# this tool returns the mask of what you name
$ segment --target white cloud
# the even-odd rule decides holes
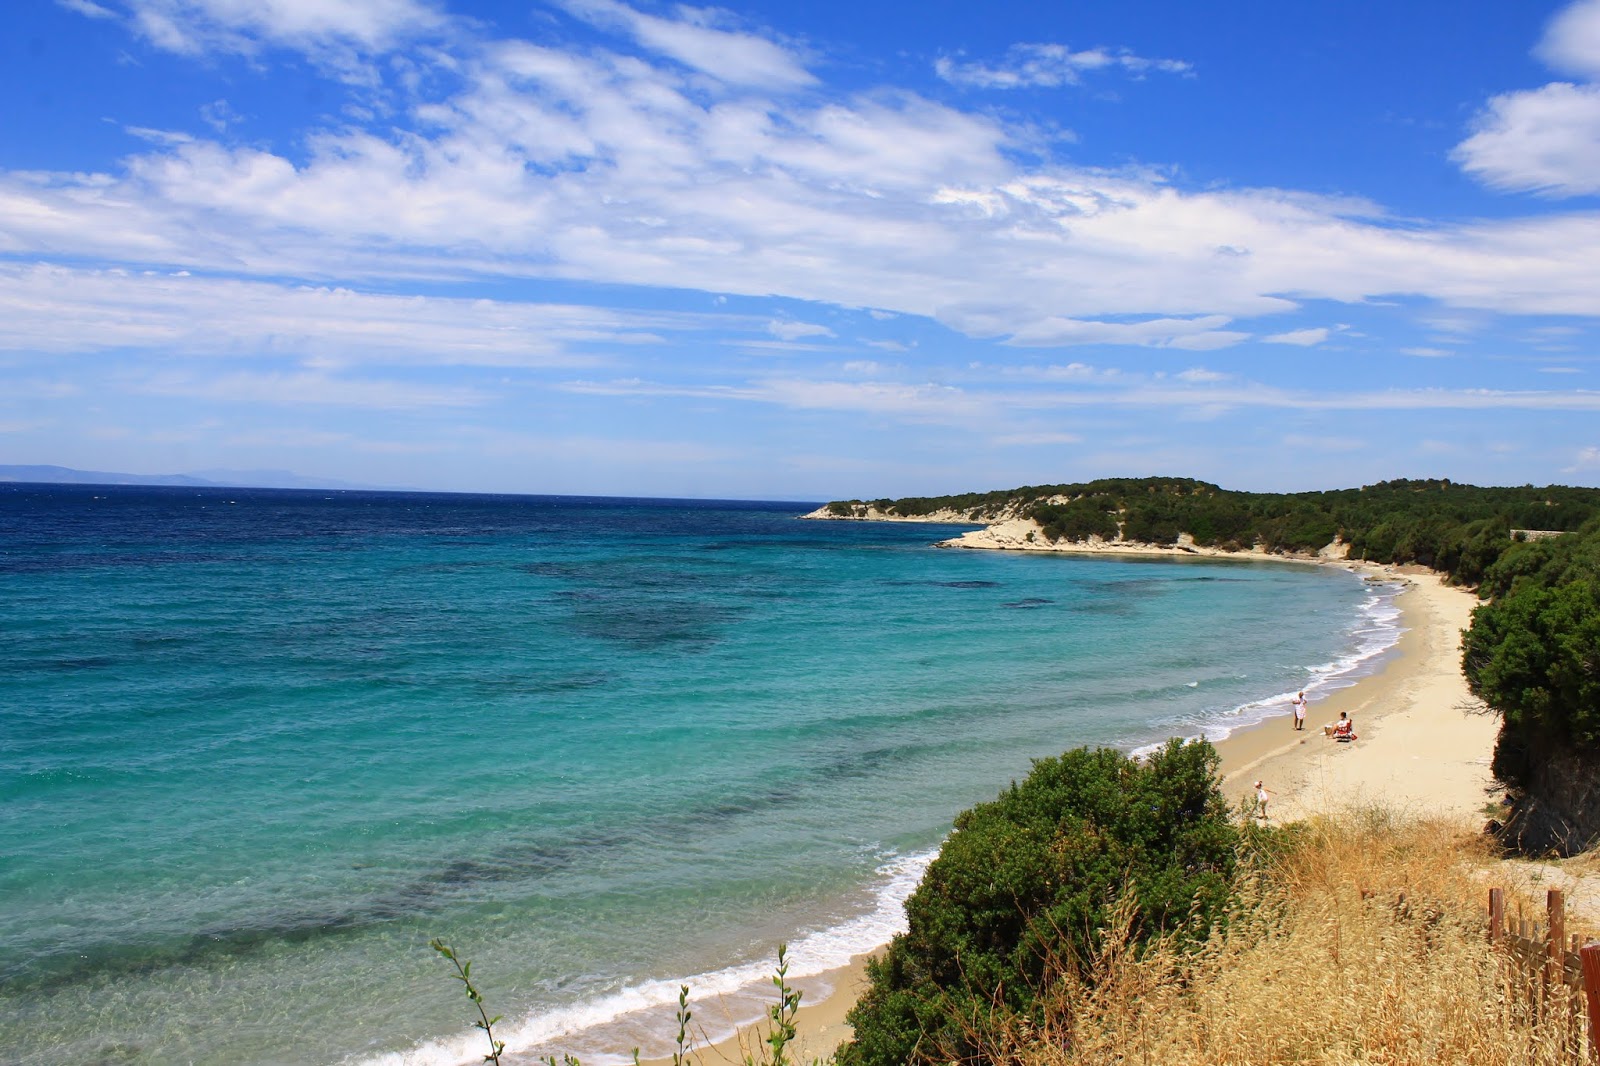
[[[1474,121],[1474,133],[1456,147],[1451,155],[1467,172],[1491,187],[1561,197],[1600,192],[1600,6],[1600,0],[1578,0],[1553,17],[1534,53],[1552,69],[1582,79],[1580,83],[1554,82],[1537,89],[1506,93],[1493,97]]]
[[[1140,75],[1150,71],[1183,74],[1193,73],[1191,65],[1184,61],[1140,57],[1125,49],[1094,48],[1076,51],[1065,45],[1052,43],[1020,43],[1012,46],[1001,61],[992,65],[979,62],[961,62],[945,56],[937,60],[934,68],[941,78],[955,85],[987,89],[1048,88],[1079,84],[1086,73],[1114,69]]]
[[[1556,82],[1535,90],[1509,93],[1494,97],[1475,122],[1475,132],[1455,148],[1452,156],[1470,175],[1495,188],[1564,196],[1600,192],[1600,86]]]
[[[1317,328],[1307,328],[1270,335],[1261,339],[1266,342],[1310,347],[1323,343],[1329,335],[1329,329],[1324,327]]]
[[[448,19],[431,5],[414,0],[108,0],[110,8],[87,0],[61,0],[66,6],[95,18],[117,12],[150,44],[168,51],[193,55],[214,52],[255,55],[267,47],[288,47],[347,71],[356,66],[356,56],[382,53],[422,34],[438,32],[447,24]]]
[[[1566,214],[1464,224],[1394,223],[1372,204],[1262,188],[1183,190],[1154,172],[1119,172],[1022,162],[1012,149],[1026,137],[991,114],[962,111],[910,93],[788,94],[800,58],[771,41],[783,62],[758,48],[774,77],[716,81],[671,65],[596,47],[579,55],[525,42],[488,43],[460,64],[461,88],[377,129],[327,128],[308,137],[303,157],[186,136],[154,144],[114,171],[99,173],[0,173],[0,253],[14,259],[108,261],[265,277],[395,279],[546,278],[794,299],[929,317],[969,335],[1040,346],[1108,343],[1209,351],[1249,339],[1239,319],[1293,310],[1303,301],[1363,302],[1405,295],[1468,311],[1600,316],[1600,215]],[[736,50],[763,37],[710,27],[713,15],[690,9],[672,21],[688,40],[727,43]],[[648,17],[606,0],[582,9],[635,35],[661,31]],[[280,0],[259,9],[289,34],[296,5]],[[208,0],[209,10],[247,21],[246,9]],[[403,3],[386,25],[408,26]]]
[[[599,26],[622,29],[644,47],[730,84],[786,89],[796,89],[814,84],[816,80],[794,56],[773,42],[756,35],[719,28],[715,23],[730,19],[728,13],[711,8],[677,7],[675,20],[648,15],[615,0],[563,0],[566,10]]]
[[[1572,464],[1562,469],[1564,473],[1572,473],[1596,469],[1600,469],[1600,447],[1591,446],[1580,449],[1574,458]]]
[[[66,9],[87,17],[97,19],[113,19],[118,16],[115,12],[90,0],[56,0],[57,4]]]
[[[202,119],[210,126],[220,134],[225,133],[230,126],[238,124],[244,118],[224,99],[219,99],[203,106],[200,110]]]
[[[1600,81],[1600,0],[1579,0],[1564,9],[1552,19],[1541,42],[1534,53],[1552,69],[1594,81]]]
[[[1008,343],[1019,346],[1062,346],[1088,344],[1121,344],[1203,350],[1229,346],[1248,338],[1248,334],[1219,329],[1230,322],[1229,316],[1211,315],[1190,319],[1159,318],[1133,322],[1109,322],[1052,317],[1030,323],[1012,331]],[[974,314],[972,324],[982,330],[980,319]]]
[[[114,349],[155,350],[165,354],[217,356],[246,355],[347,364],[569,367],[592,365],[602,360],[588,348],[657,343],[659,332],[704,328],[704,317],[662,313],[640,314],[574,305],[522,303],[365,293],[344,288],[301,286],[190,276],[0,264],[0,351],[77,352]],[[738,321],[721,319],[723,328]]]
[[[1421,346],[1400,348],[1402,354],[1425,358],[1435,358],[1448,357],[1458,354],[1449,350],[1435,347]]]
[[[807,337],[836,337],[836,333],[831,329],[823,325],[784,319],[786,320],[773,320],[768,323],[767,330],[774,336],[787,341],[792,341]]]

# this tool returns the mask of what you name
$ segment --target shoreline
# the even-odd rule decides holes
[[[1268,816],[1278,823],[1379,802],[1405,813],[1453,818],[1465,822],[1485,820],[1495,784],[1488,769],[1500,723],[1470,693],[1460,669],[1460,640],[1478,598],[1471,592],[1445,585],[1439,574],[1421,569],[1351,565],[1354,570],[1404,580],[1406,588],[1396,598],[1404,631],[1379,671],[1310,705],[1303,734],[1291,730],[1289,706],[1280,718],[1244,728],[1219,743],[1223,794],[1233,800],[1251,793],[1258,778],[1273,792]],[[1338,744],[1322,736],[1322,723],[1336,719],[1342,710],[1356,720],[1357,741]]]
[[[1377,671],[1310,703],[1303,732],[1291,729],[1292,711],[1286,702],[1282,716],[1241,727],[1214,743],[1222,759],[1219,774],[1223,794],[1231,803],[1250,799],[1257,778],[1273,792],[1268,814],[1274,824],[1328,814],[1356,805],[1379,803],[1408,814],[1443,816],[1469,826],[1486,818],[1494,784],[1488,768],[1499,723],[1469,693],[1460,669],[1460,640],[1477,600],[1475,593],[1445,585],[1441,575],[1423,568],[1352,563],[1325,555],[1319,558],[1228,551],[1217,556],[1339,566],[1362,576],[1402,583],[1395,602],[1400,611],[1401,637],[1386,653]],[[856,957],[848,966],[793,983],[807,991],[827,989],[820,1001],[802,1000],[794,1046],[804,1062],[827,1055],[852,1034],[845,1017],[865,986],[866,961],[873,953]],[[763,1027],[745,1025],[738,1034],[695,1048],[690,1054],[696,1063],[742,1063],[742,1049],[759,1040]],[[1324,737],[1322,723],[1335,719],[1342,710],[1356,720],[1358,739],[1347,745]],[[1132,554],[1191,555],[1176,549],[1145,552],[1091,548],[1086,554]],[[641,1060],[644,1066],[670,1066],[670,1057]],[[735,1028],[732,1020],[724,1017],[716,1032]]]

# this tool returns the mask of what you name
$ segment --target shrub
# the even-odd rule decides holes
[[[998,1007],[1023,1016],[1031,1013],[1052,960],[1093,958],[1119,898],[1132,899],[1129,927],[1134,938],[1170,933],[1216,911],[1227,896],[1239,836],[1215,782],[1218,757],[1209,743],[1173,741],[1141,763],[1112,749],[1080,749],[1037,762],[1027,779],[957,817],[954,830],[906,906],[910,929],[894,939],[883,958],[869,965],[869,986],[850,1014],[856,1039],[839,1050],[841,1066],[900,1066],[911,1063],[981,1060],[981,1050],[969,1037],[971,1022]]]

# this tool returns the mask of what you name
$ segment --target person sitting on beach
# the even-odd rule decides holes
[[[1356,739],[1353,719],[1349,718],[1347,712],[1341,711],[1339,721],[1334,724],[1330,735],[1337,741],[1346,742]]]

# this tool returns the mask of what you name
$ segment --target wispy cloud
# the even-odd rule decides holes
[[[97,19],[113,19],[118,17],[117,13],[91,0],[56,0],[57,4],[66,9],[87,17]]]
[[[836,337],[833,330],[823,325],[790,320],[774,320],[768,323],[767,330],[774,336],[784,340],[790,341],[808,337]]]
[[[477,406],[487,401],[487,396],[479,390],[463,387],[338,376],[311,371],[288,373],[231,372],[214,377],[183,373],[161,373],[125,383],[129,391],[151,395],[199,400],[214,404],[267,404],[293,407],[326,406],[399,410]]]
[[[158,350],[163,353],[214,356],[246,355],[352,363],[548,367],[592,366],[610,359],[596,350],[657,343],[662,332],[705,328],[704,316],[630,312],[584,306],[381,294],[343,288],[289,285],[153,271],[86,270],[44,265],[0,265],[0,350],[27,351]]]
[[[1263,342],[1309,347],[1323,343],[1329,335],[1330,331],[1324,327],[1298,329],[1262,337]]]
[[[604,27],[620,29],[645,48],[730,84],[794,90],[817,82],[795,55],[760,35],[720,26],[733,17],[727,12],[711,8],[677,7],[675,19],[652,16],[615,0],[563,0],[568,12]]]
[[[1020,43],[1012,46],[1000,60],[990,63],[941,56],[935,63],[935,70],[941,78],[955,85],[987,89],[1054,88],[1080,84],[1086,74],[1114,70],[1138,76],[1151,72],[1186,75],[1194,72],[1190,63],[1181,60],[1145,58],[1125,49],[1093,48],[1075,51],[1068,46],[1056,43]]]

